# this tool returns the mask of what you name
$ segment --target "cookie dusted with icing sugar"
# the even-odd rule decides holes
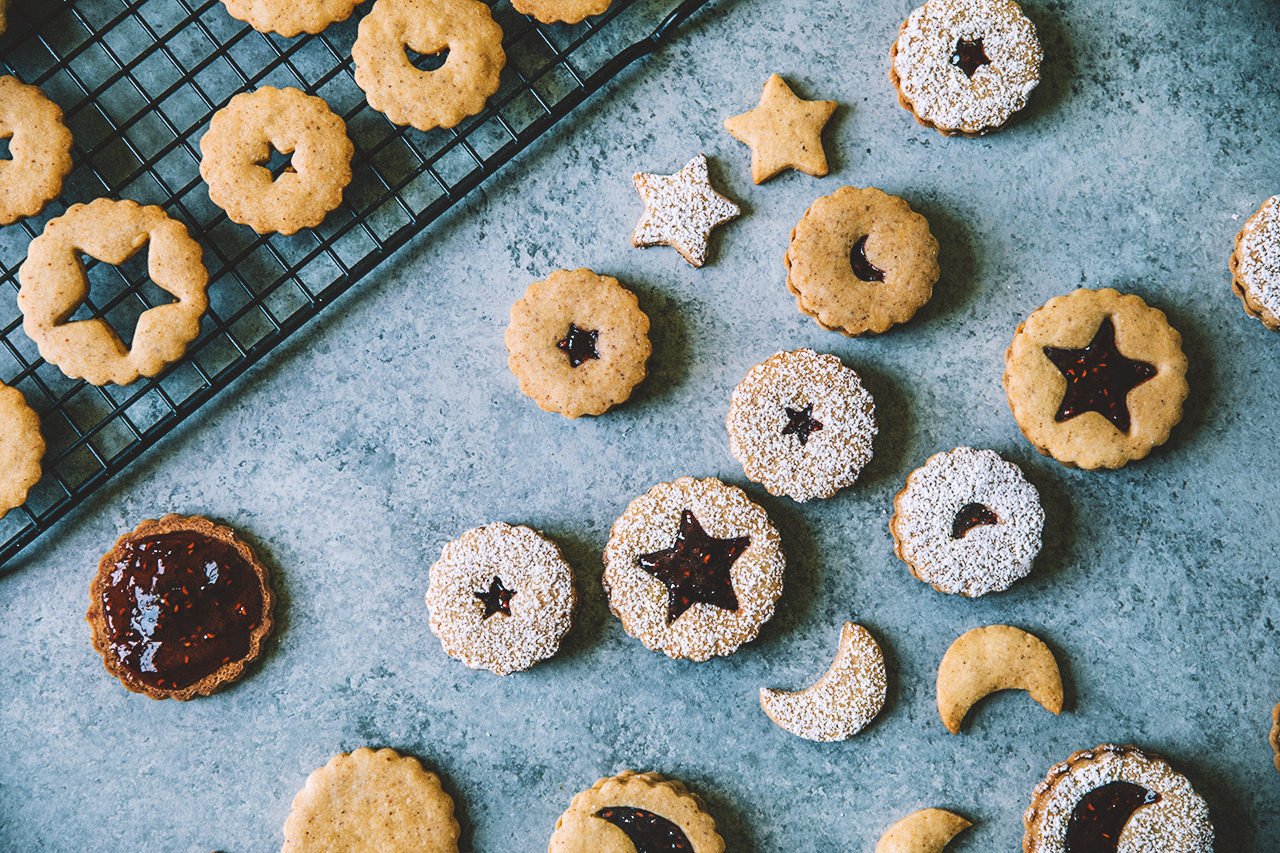
[[[1280,195],[1269,197],[1246,222],[1236,237],[1230,261],[1234,291],[1242,303],[1246,313],[1256,318],[1272,331],[1280,331]]]

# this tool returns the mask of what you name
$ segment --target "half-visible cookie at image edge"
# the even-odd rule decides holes
[[[38,483],[42,475],[42,462],[46,449],[39,417],[27,402],[22,392],[0,382],[0,518],[24,503],[32,487]]]
[[[1241,301],[1246,313],[1256,318],[1272,331],[1280,331],[1280,194],[1269,198],[1248,218],[1236,237],[1229,265],[1232,275],[1233,290]]]
[[[925,808],[907,815],[891,826],[879,839],[874,853],[942,853],[954,838],[973,825],[971,821],[950,811],[936,808]]]
[[[0,163],[0,226],[38,213],[61,192],[64,180],[72,168],[72,135],[66,126],[62,109],[37,87],[24,84],[12,76],[0,76],[0,136],[9,137],[9,154]],[[4,7],[0,5],[0,32],[3,28]]]
[[[577,24],[589,17],[602,14],[608,10],[614,0],[511,0],[512,7],[522,14],[528,15],[543,23],[550,24],[554,23]]]
[[[1269,736],[1269,740],[1274,756],[1274,762],[1277,770],[1280,770],[1280,703],[1274,707],[1272,714],[1272,725]]]
[[[725,853],[725,844],[701,799],[678,781],[665,779],[657,773],[624,771],[615,776],[601,779],[590,788],[578,794],[558,820],[548,847],[548,853],[707,853]]]
[[[750,147],[752,152],[751,169],[753,182],[758,185],[789,168],[814,177],[822,177],[828,174],[828,164],[821,137],[822,131],[837,107],[836,101],[809,101],[799,98],[779,75],[774,74],[766,82],[757,107],[748,112],[728,118],[724,123],[726,130],[736,139]]]
[[[229,15],[248,24],[259,32],[273,33],[286,37],[293,37],[303,33],[313,34],[321,32],[331,24],[349,19],[355,8],[365,0],[221,0]]]

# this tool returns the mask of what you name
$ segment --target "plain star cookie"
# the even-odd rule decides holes
[[[0,383],[0,518],[24,503],[31,488],[38,483],[42,475],[42,461],[46,448],[39,417],[19,390]]]
[[[511,4],[516,11],[533,17],[540,22],[549,24],[556,23],[577,24],[589,17],[604,13],[612,5],[612,0],[512,0]]]
[[[604,585],[612,611],[619,617],[625,630],[652,650],[665,652],[669,657],[701,661],[731,653],[757,636],[762,625],[771,617],[782,590],[785,563],[778,533],[765,512],[740,490],[713,478],[699,479],[684,477],[670,483],[660,483],[632,502],[614,524],[604,554]]]
[[[870,459],[877,429],[873,399],[854,370],[845,367],[837,357],[804,349],[778,353],[752,368],[733,392],[726,421],[731,454],[741,463],[748,478],[763,485],[771,494],[788,496],[798,501],[830,497],[843,488],[853,484]]]
[[[828,173],[828,164],[821,138],[822,131],[837,107],[835,101],[807,101],[799,98],[779,75],[773,74],[766,83],[758,106],[749,112],[726,119],[724,125],[732,136],[752,149],[752,176],[754,184],[761,184],[785,169],[791,168],[813,177],[822,177]]]
[[[460,828],[454,814],[453,800],[443,789],[437,775],[424,769],[418,760],[386,748],[375,751],[364,746],[351,753],[337,755],[324,766],[314,771],[295,797],[285,823],[283,853],[457,853]]]
[[[941,719],[949,732],[959,734],[964,717],[977,702],[994,692],[1012,689],[1026,690],[1037,703],[1056,716],[1063,710],[1064,692],[1059,666],[1048,646],[1036,636],[1008,625],[993,625],[973,629],[962,635],[949,647],[940,664],[937,676],[937,705]]]
[[[715,822],[700,799],[679,782],[665,779],[659,774],[624,771],[616,776],[600,779],[590,788],[574,797],[569,807],[558,820],[547,853],[724,853],[725,843],[716,830]]]
[[[1026,480],[1019,468],[992,451],[962,447],[933,456],[908,476],[904,489],[896,495],[890,527],[895,543],[895,554],[908,565],[912,575],[944,593],[975,597],[1005,589],[1029,574],[1040,547],[1045,516],[1035,487]]]
[[[739,216],[741,211],[737,205],[716,191],[710,183],[707,158],[701,153],[673,175],[638,173],[632,178],[645,208],[632,237],[632,244],[638,248],[669,246],[675,249],[694,267],[702,267],[706,261],[711,233],[717,227]]]
[[[363,0],[259,0],[221,0],[229,15],[248,24],[259,32],[274,33],[286,37],[293,37],[303,33],[317,34],[333,23],[346,20]]]
[[[72,168],[72,135],[66,126],[61,108],[34,86],[23,84],[14,76],[2,76],[0,80],[0,136],[9,139],[9,156],[0,161],[0,226],[38,213],[61,192],[63,181]],[[0,23],[4,17],[0,6]]]
[[[495,523],[468,531],[444,547],[440,559],[431,567],[426,602],[430,616],[430,626],[447,654],[474,669],[486,669],[501,676],[524,670],[554,655],[570,627],[576,600],[572,571],[555,543],[529,527]]]
[[[1241,301],[1247,314],[1260,320],[1269,329],[1280,332],[1280,195],[1269,197],[1248,219],[1236,237],[1229,265],[1232,274],[1233,290]]]

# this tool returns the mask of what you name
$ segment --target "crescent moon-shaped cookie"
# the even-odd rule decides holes
[[[875,853],[941,853],[959,833],[972,826],[972,822],[957,814],[939,808],[928,808],[914,812],[899,820],[882,835],[875,849]]]
[[[1001,690],[1018,689],[1027,691],[1034,700],[1056,716],[1062,712],[1064,693],[1059,667],[1051,651],[1042,640],[1020,629],[1003,625],[974,628],[956,640],[946,652],[940,665],[937,678],[937,704],[941,718],[948,731],[958,735],[962,721],[972,706],[988,695]]]
[[[863,627],[848,621],[843,628],[835,658],[827,672],[807,688],[794,692],[765,688],[760,689],[760,703],[766,714],[779,726],[795,735],[811,740],[828,742],[847,739],[863,729],[883,708],[887,690],[886,667],[882,651],[870,633]]]

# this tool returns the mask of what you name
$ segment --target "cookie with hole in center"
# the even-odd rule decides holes
[[[0,226],[38,213],[61,192],[64,180],[72,167],[72,135],[65,125],[63,111],[37,87],[24,84],[12,76],[0,76],[0,136],[9,139],[9,156],[0,161]],[[4,9],[0,5],[0,32],[3,28]]]
[[[556,23],[577,24],[589,17],[602,14],[611,6],[613,0],[511,0],[511,5],[516,11],[534,18],[542,23]]]
[[[259,32],[273,33],[286,37],[293,37],[303,33],[315,34],[321,32],[331,24],[346,20],[363,0],[282,0],[221,0],[229,15],[248,24]]]
[[[1280,331],[1280,194],[1269,198],[1248,218],[1236,237],[1229,265],[1232,275],[1233,290],[1241,301],[1247,314],[1256,318],[1272,331]]]
[[[42,475],[42,461],[46,448],[38,415],[27,402],[25,396],[17,389],[0,382],[0,518],[24,503],[30,491],[39,481]]]
[[[654,772],[638,773],[629,770],[598,781],[590,788],[576,795],[568,808],[558,820],[547,853],[723,853],[725,845],[701,799],[678,781],[666,779]]]

